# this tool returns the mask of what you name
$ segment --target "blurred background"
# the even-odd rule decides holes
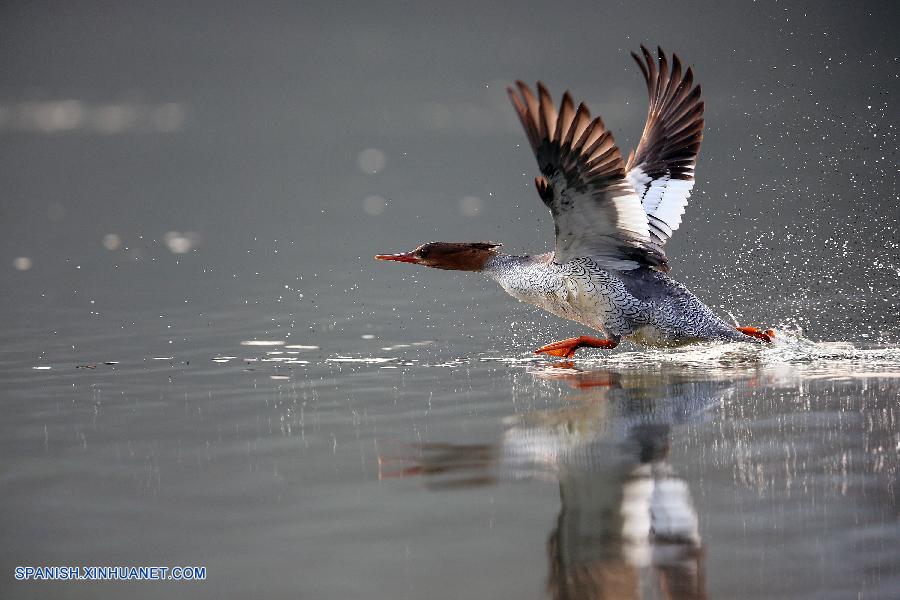
[[[636,460],[614,435],[647,418],[657,436],[650,440],[694,499],[688,507],[706,551],[702,573],[712,597],[890,597],[897,589],[896,352],[795,346],[742,361],[725,349],[713,359],[677,353],[598,355],[594,374],[525,371],[523,358],[537,345],[586,331],[516,302],[482,277],[376,262],[371,257],[435,240],[503,242],[508,253],[542,252],[552,247],[553,223],[533,188],[536,164],[504,91],[516,79],[543,80],[558,98],[568,88],[611,127],[624,154],[637,143],[646,115],[646,89],[629,52],[658,44],[693,66],[706,100],[706,128],[691,205],[667,250],[676,276],[718,312],[748,325],[801,328],[810,339],[896,347],[900,339],[900,252],[897,149],[900,58],[897,2],[367,2],[57,2],[4,0],[0,5],[0,397],[0,534],[0,597],[192,597],[374,598],[535,597],[551,587],[563,524],[608,491],[612,516],[622,485],[602,485],[609,462]],[[563,502],[555,476],[441,495],[417,480],[382,481],[385,448],[403,456],[422,442],[438,443],[437,463],[500,452],[518,430],[525,441],[557,431],[534,449],[539,462],[597,438],[599,467],[562,463],[562,471],[591,484]],[[207,585],[13,582],[14,565],[207,565]],[[592,516],[570,541],[585,551],[601,545]],[[509,429],[510,418],[530,414],[547,425]],[[428,452],[396,470],[432,469]]]
[[[796,323],[815,336],[859,340],[896,339],[898,334],[897,133],[898,52],[894,3],[693,3],[572,2],[517,4],[390,2],[263,2],[234,7],[212,2],[170,3],[109,2],[59,3],[12,1],[0,6],[0,285],[5,319],[23,306],[68,310],[88,320],[101,308],[151,307],[171,291],[199,310],[225,302],[271,298],[303,279],[310,308],[341,274],[344,313],[371,321],[371,289],[400,284],[412,319],[453,311],[435,299],[463,293],[468,301],[501,291],[453,277],[371,262],[373,253],[406,250],[427,240],[494,240],[511,252],[544,251],[552,243],[552,224],[531,183],[537,169],[504,92],[513,79],[544,80],[557,97],[567,88],[605,118],[625,153],[636,144],[646,115],[644,83],[629,54],[642,43],[676,52],[694,67],[706,101],[706,131],[691,206],[670,247],[674,274],[711,302],[754,324]]]

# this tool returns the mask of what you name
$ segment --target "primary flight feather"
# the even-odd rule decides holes
[[[640,54],[632,54],[644,77],[649,95],[648,116],[641,139],[626,162],[600,116],[592,117],[584,102],[576,106],[567,90],[557,108],[544,84],[537,83],[536,92],[519,80],[508,92],[536,158],[541,175],[534,180],[539,196],[550,210],[555,226],[555,247],[551,253],[517,256],[500,253],[492,242],[432,242],[405,253],[378,255],[376,259],[408,262],[441,269],[483,272],[498,282],[511,296],[604,333],[605,337],[580,336],[545,345],[535,352],[569,358],[581,347],[613,348],[624,339],[647,346],[674,346],[710,340],[771,342],[774,332],[750,327],[735,327],[723,321],[685,287],[667,275],[669,264],[663,247],[679,227],[694,183],[694,172],[702,138],[704,106],[699,85],[694,85],[692,68],[683,69],[679,56],[673,55],[671,63],[660,48],[655,59],[643,45]]]

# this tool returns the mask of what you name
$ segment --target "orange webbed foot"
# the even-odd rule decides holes
[[[535,350],[535,354],[545,354],[552,356],[563,358],[571,358],[580,347],[591,347],[609,349],[615,348],[618,344],[616,340],[598,338],[589,336],[578,336],[580,337],[570,338],[552,343]]]
[[[736,327],[736,330],[748,336],[762,340],[770,344],[775,336],[775,331],[772,329],[768,329],[763,331],[755,327]]]

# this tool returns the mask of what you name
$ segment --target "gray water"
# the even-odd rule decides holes
[[[2,422],[4,578],[18,565],[201,565],[207,567],[207,582],[15,582],[6,579],[4,597],[117,597],[122,596],[379,598],[542,597],[545,589],[560,597],[657,597],[678,583],[677,597],[888,598],[898,590],[898,507],[900,351],[824,346],[785,336],[771,349],[713,346],[666,352],[615,351],[611,356],[591,355],[573,365],[551,363],[443,329],[429,339],[397,327],[344,323],[312,333],[298,330],[280,301],[197,314],[183,307],[166,314],[154,331],[130,332],[124,315],[102,313],[100,319],[122,324],[122,333],[93,332],[90,318],[56,311],[37,328],[30,320],[40,309],[22,308],[3,354],[4,418]],[[487,314],[500,321],[502,311],[485,306]]]
[[[0,598],[140,598],[892,598],[900,594],[898,475],[900,464],[900,244],[896,198],[896,12],[891,3],[833,7],[733,3],[665,5],[538,4],[515,11],[487,6],[256,4],[241,9],[209,4],[60,6],[31,2],[0,7],[0,400]],[[431,239],[504,242],[509,252],[543,251],[552,243],[552,224],[530,183],[536,170],[503,89],[512,79],[544,79],[557,94],[567,86],[603,117],[627,150],[643,127],[646,91],[627,54],[641,42],[659,43],[693,63],[707,102],[707,127],[692,204],[668,249],[675,275],[725,318],[779,330],[775,344],[764,348],[714,345],[669,351],[586,351],[572,364],[534,358],[532,348],[587,331],[517,303],[481,277],[375,262],[372,254],[406,250]],[[205,566],[205,582],[15,581],[15,566]]]

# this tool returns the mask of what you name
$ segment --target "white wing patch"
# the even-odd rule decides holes
[[[671,64],[663,51],[658,49],[656,61],[648,49],[641,45],[642,56],[632,53],[644,77],[649,97],[648,116],[640,142],[629,158],[626,168],[626,177],[639,195],[648,219],[650,234],[655,245],[662,248],[679,227],[694,183],[694,171],[703,135],[703,120],[704,106],[699,85],[694,85],[692,68],[682,71],[682,63],[677,55],[673,55]]]
[[[661,243],[665,243],[679,227],[688,202],[689,196],[694,184],[694,179],[672,179],[668,174],[654,180],[642,170],[640,165],[634,167],[627,173],[627,177],[632,186],[641,194],[641,203],[646,214],[649,218],[651,233],[658,237]]]
[[[554,215],[557,231],[554,261],[561,264],[573,259],[586,256],[596,257],[610,268],[628,270],[639,266],[638,262],[624,258],[618,248],[610,244],[608,236],[621,235],[647,243],[651,242],[647,215],[641,205],[639,196],[627,186],[622,186],[620,190],[611,191],[599,203],[590,191],[578,192],[564,186],[564,179],[561,174],[551,178],[555,199],[555,205],[568,207]]]
[[[538,195],[552,213],[556,230],[556,245],[553,261],[562,264],[576,258],[591,257],[606,268],[628,270],[644,265],[667,270],[666,256],[653,237],[648,217],[641,204],[641,195],[626,180],[626,166],[612,135],[599,116],[592,119],[583,102],[576,109],[569,92],[565,93],[557,111],[548,92],[540,82],[537,97],[524,82],[517,82],[518,91],[508,88],[508,93],[523,126],[543,176],[535,179]]]

